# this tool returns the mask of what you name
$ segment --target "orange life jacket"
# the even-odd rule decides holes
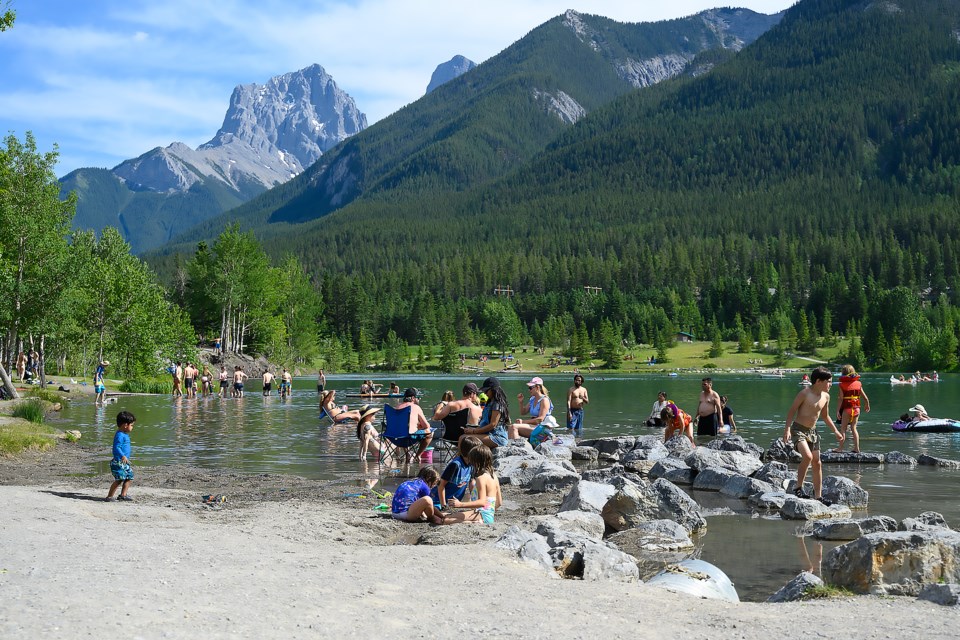
[[[849,408],[859,408],[862,386],[858,374],[851,376],[841,376],[839,379],[839,385],[841,393],[841,401],[839,411],[841,413]]]

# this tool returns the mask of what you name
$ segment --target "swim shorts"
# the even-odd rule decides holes
[[[111,473],[116,480],[125,481],[134,479],[134,473],[130,463],[123,463],[122,461],[112,460],[110,464]]]
[[[193,379],[191,378],[187,378],[183,381],[185,382],[185,387],[190,390],[193,386]]]
[[[99,394],[105,392],[105,386],[101,384],[97,384],[99,385],[95,385],[95,393]]]
[[[716,436],[717,434],[719,424],[718,415],[716,412],[706,416],[698,416],[697,421],[697,435],[704,436]]]
[[[482,522],[485,524],[490,525],[494,524],[495,518],[495,509],[486,507],[477,509],[481,517]]]
[[[819,451],[820,437],[816,430],[816,427],[807,427],[794,421],[791,427],[791,440],[795,448],[798,448],[799,442],[806,441],[811,451]]]
[[[272,383],[265,383],[263,386],[263,391],[266,392],[270,392],[272,389]]]
[[[242,391],[244,387],[245,386],[241,383],[234,383],[234,389],[238,391]]]
[[[570,409],[567,422],[568,429],[575,431],[582,431],[583,414],[584,412],[583,408],[577,408],[575,409]]]

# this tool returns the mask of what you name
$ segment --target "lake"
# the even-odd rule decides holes
[[[319,479],[353,479],[377,466],[358,462],[354,425],[320,426],[315,379],[297,378],[291,399],[261,396],[258,381],[250,380],[245,399],[173,399],[168,396],[120,396],[118,402],[95,408],[90,398],[75,399],[63,411],[56,426],[81,430],[85,441],[102,444],[105,462],[93,471],[106,474],[117,411],[130,410],[138,419],[132,437],[135,466],[143,467],[171,463],[254,473],[284,473]],[[801,570],[817,569],[820,560],[835,544],[795,536],[802,523],[753,516],[744,501],[727,499],[715,493],[694,491],[690,494],[705,507],[729,514],[708,517],[708,532],[700,537],[694,555],[719,566],[735,583],[742,599],[764,599]],[[923,404],[932,417],[960,417],[960,376],[944,375],[939,383],[891,386],[887,375],[865,375],[862,380],[873,410],[860,416],[861,450],[869,452],[899,451],[915,457],[921,454],[960,460],[960,434],[910,434],[893,432],[889,425],[914,404]],[[927,467],[907,468],[895,465],[830,465],[825,465],[825,475],[845,475],[870,492],[870,511],[853,512],[856,517],[883,514],[899,519],[930,510],[942,513],[953,527],[960,524],[960,502],[955,498],[960,472]],[[687,412],[695,413],[701,375],[623,375],[598,379],[585,375],[591,401],[585,412],[585,437],[661,433],[642,426],[660,389]],[[761,378],[755,374],[715,374],[714,388],[728,398],[742,437],[764,447],[783,434],[785,416],[799,388],[799,374],[780,379]],[[426,412],[450,388],[457,395],[465,381],[482,382],[482,377],[396,376],[378,382],[396,381],[402,388],[413,386],[424,391],[422,405]],[[554,413],[564,424],[565,397],[573,375],[542,376],[558,408]],[[517,412],[516,394],[525,390],[529,375],[499,375],[508,398],[512,398],[511,413]],[[328,388],[356,392],[362,375],[329,376]],[[836,445],[832,432],[820,425],[825,450]],[[340,395],[337,399],[357,408],[362,401]],[[839,389],[833,385],[831,411],[835,413]]]

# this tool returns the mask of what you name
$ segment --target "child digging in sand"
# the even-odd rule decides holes
[[[443,524],[452,524],[464,522],[482,522],[490,525],[494,524],[495,512],[502,504],[502,496],[499,482],[494,473],[492,452],[490,448],[482,444],[470,450],[467,460],[473,469],[477,490],[478,499],[466,502],[462,502],[454,498],[448,499],[448,504],[455,508],[465,508],[471,510],[456,512],[448,515],[443,519]]]
[[[820,456],[820,437],[816,430],[816,422],[820,417],[831,427],[840,443],[843,443],[843,436],[836,427],[829,414],[830,388],[832,380],[832,374],[823,367],[817,367],[811,374],[811,385],[798,393],[786,417],[786,424],[783,438],[785,443],[792,443],[802,457],[798,470],[797,484],[794,493],[798,498],[807,499],[811,497],[804,492],[803,486],[807,468],[812,466],[814,498],[829,507],[833,503],[822,497],[822,470]]]
[[[417,478],[403,482],[395,491],[391,508],[393,518],[409,522],[419,522],[424,521],[443,524],[443,517],[436,511],[430,490],[439,483],[440,477],[434,466],[424,466],[419,472]]]
[[[473,475],[473,470],[468,461],[470,452],[476,447],[483,443],[475,436],[463,436],[458,443],[458,455],[451,460],[444,469],[438,486],[433,491],[434,502],[442,509],[447,509],[451,499],[462,500],[468,489]]]
[[[109,489],[106,501],[112,501],[116,490],[122,486],[118,500],[125,501],[132,501],[133,499],[127,495],[130,484],[134,477],[134,473],[130,464],[131,447],[130,434],[135,423],[136,419],[132,413],[122,410],[117,416],[117,429],[112,446],[113,458],[110,464],[112,474],[115,479]]]

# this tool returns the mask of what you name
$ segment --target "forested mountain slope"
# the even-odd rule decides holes
[[[741,9],[717,9],[681,19],[654,23],[624,23],[570,11],[540,26],[503,52],[381,121],[330,152],[297,179],[188,233],[188,239],[213,235],[228,222],[238,220],[248,227],[269,223],[303,222],[328,214],[360,198],[390,199],[461,190],[495,179],[525,164],[574,121],[625,93],[681,74],[700,52],[715,50],[739,50],[780,19]]]
[[[361,314],[336,319],[334,329],[348,332],[361,316],[370,335],[381,337],[389,327],[411,340],[425,295],[449,305],[440,316],[474,318],[496,284],[510,285],[517,294],[512,303],[525,325],[540,327],[559,318],[566,324],[584,321],[592,332],[602,318],[612,320],[627,335],[650,342],[658,332],[681,327],[701,335],[715,325],[728,332],[745,324],[757,339],[801,325],[836,332],[862,326],[870,356],[916,343],[917,303],[923,299],[956,305],[960,288],[960,112],[960,3],[931,0],[874,2],[804,0],[788,11],[782,22],[741,52],[706,73],[631,92],[587,115],[514,173],[456,193],[427,187],[368,195],[332,215],[301,226],[274,225],[257,230],[271,253],[295,252],[322,281],[330,305],[347,292]],[[932,323],[955,340],[954,311],[939,311]],[[581,295],[583,285],[600,286],[610,294],[591,300]]]

